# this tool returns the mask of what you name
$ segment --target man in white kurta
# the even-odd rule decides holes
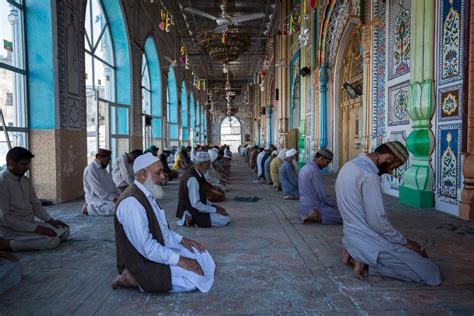
[[[85,168],[83,176],[83,184],[84,188],[86,205],[83,208],[83,213],[87,215],[114,215],[116,202],[121,193],[116,186],[110,174],[106,169],[111,159],[111,151],[104,149],[99,149],[95,159]]]
[[[0,173],[0,214],[2,214],[3,220],[0,216],[0,236],[5,240],[9,241],[9,248],[14,251],[33,250],[43,250],[56,248],[63,241],[69,237],[69,227],[61,221],[53,219],[43,207],[37,197],[30,180],[25,174],[30,168],[31,164],[31,160],[34,156],[31,152],[24,148],[20,147],[15,147],[8,151],[6,158],[7,162],[7,169]]]
[[[116,160],[112,170],[112,176],[113,180],[120,192],[123,192],[134,180],[133,167],[133,163],[135,159],[139,156],[143,154],[142,150],[134,150],[129,153],[125,153],[119,156]]]
[[[256,163],[257,161],[257,177],[259,178],[263,178],[263,173],[262,162],[264,155],[265,157],[266,152],[265,150],[261,150],[257,156]]]
[[[408,159],[408,152],[401,142],[395,141],[380,145],[373,153],[363,154],[345,164],[339,172],[336,182],[337,203],[343,220],[343,244],[348,254],[359,268],[354,270],[355,277],[363,278],[362,271],[364,265],[369,265],[369,275],[380,275],[402,280],[428,284],[434,286],[439,285],[441,281],[439,269],[432,261],[428,259],[424,248],[417,243],[405,238],[402,233],[392,226],[388,218],[384,205],[379,176],[385,173],[390,173],[396,168],[400,167]],[[343,261],[348,262],[350,257],[343,257]]]
[[[197,289],[202,292],[207,292],[211,289],[214,279],[215,264],[212,258],[203,245],[196,241],[187,239],[170,229],[164,211],[158,204],[154,195],[155,187],[164,176],[162,172],[163,168],[161,162],[151,154],[148,153],[137,158],[134,164],[136,178],[133,184],[144,193],[152,207],[157,220],[163,237],[164,246],[154,239],[148,228],[149,224],[145,209],[134,196],[128,197],[121,201],[117,208],[117,218],[123,227],[126,236],[137,252],[150,261],[169,266],[171,273],[171,292],[189,292]],[[113,288],[124,286],[140,286],[136,281],[129,284],[130,276],[128,271],[125,271],[114,280]]]

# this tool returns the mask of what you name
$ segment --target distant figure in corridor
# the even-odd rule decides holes
[[[162,163],[151,152],[136,158],[133,168],[136,180],[124,192],[117,203],[117,209],[114,222],[115,230],[117,265],[119,274],[112,283],[112,289],[123,287],[139,287],[142,292],[175,292],[189,292],[197,289],[202,292],[208,292],[212,286],[214,279],[215,264],[212,258],[203,245],[196,241],[184,238],[180,235],[170,230],[164,211],[156,201],[156,194],[159,182],[164,177]]]
[[[281,191],[281,184],[279,178],[279,170],[284,161],[286,157],[286,152],[287,150],[288,149],[284,148],[279,151],[277,156],[270,164],[270,172],[273,185],[276,191]]]
[[[112,174],[113,179],[120,192],[122,192],[132,183],[134,178],[133,171],[133,163],[135,159],[139,156],[143,154],[142,150],[137,149],[129,153],[125,153],[121,155],[117,158],[113,167]]]
[[[83,214],[88,215],[114,215],[115,205],[121,193],[116,186],[110,174],[106,169],[110,162],[111,158],[111,151],[106,149],[99,148],[94,160],[85,168],[83,176],[83,183],[85,195],[85,204],[83,207]]]
[[[298,176],[296,168],[295,163],[298,159],[298,153],[296,149],[292,148],[286,152],[285,160],[281,166],[279,170],[279,181],[284,195],[283,199],[294,200],[299,200]]]
[[[148,153],[149,152],[153,154],[153,155],[158,157],[158,155],[159,147],[158,147],[154,145],[150,145],[145,151],[145,153]]]
[[[62,221],[53,219],[43,207],[37,197],[30,180],[25,174],[31,168],[31,161],[34,156],[29,150],[21,147],[14,147],[8,151],[6,157],[7,169],[0,173],[0,211],[3,216],[3,224],[0,216],[0,236],[2,240],[0,250],[14,251],[35,250],[43,250],[56,248],[60,243],[68,238],[70,233],[69,226]],[[36,218],[40,219],[41,221],[34,220]]]
[[[299,172],[299,191],[300,195],[299,206],[300,216],[304,223],[320,223],[324,225],[341,224],[342,222],[341,216],[337,208],[337,204],[335,199],[329,196],[326,192],[320,170],[325,168],[332,162],[333,154],[328,148],[321,148],[316,154],[313,160],[307,163]]]
[[[272,181],[270,169],[271,162],[277,157],[278,153],[278,151],[274,149],[273,148],[271,154],[269,157],[265,162],[264,165],[264,171],[265,183],[271,185],[272,183]]]
[[[224,208],[213,204],[206,199],[204,187],[206,182],[204,174],[210,164],[210,156],[208,152],[201,151],[196,153],[195,160],[195,166],[186,171],[180,180],[179,189],[178,203],[176,215],[178,219],[177,224],[181,226],[185,225],[189,227],[196,225],[199,227],[223,226],[230,223],[230,218]]]
[[[346,163],[340,171],[336,181],[336,189],[337,201],[343,221],[343,247],[342,259],[345,264],[353,263],[354,267],[354,275],[358,278],[364,278],[364,272],[367,265],[368,265],[370,275],[378,275],[406,281],[411,281],[436,286],[442,283],[438,267],[429,259],[423,247],[416,242],[406,238],[396,229],[391,225],[384,207],[382,193],[380,185],[380,176],[391,172],[405,163],[409,155],[404,145],[397,141],[392,141],[377,147],[374,152],[367,154],[361,154],[356,158]]]

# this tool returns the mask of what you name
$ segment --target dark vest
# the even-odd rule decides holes
[[[168,292],[172,290],[170,266],[157,263],[149,260],[142,256],[133,246],[128,239],[121,224],[115,215],[114,223],[115,227],[116,252],[117,262],[117,267],[120,274],[126,268],[136,279],[141,288],[146,292]],[[121,201],[129,197],[134,197],[145,209],[149,225],[149,230],[154,239],[159,243],[164,246],[164,241],[159,224],[152,207],[144,193],[133,183],[123,192],[116,204],[116,210]]]
[[[194,167],[187,170],[182,177],[179,186],[179,196],[176,217],[182,218],[185,211],[187,210],[191,213],[193,221],[196,224],[200,227],[207,228],[211,227],[210,214],[202,212],[192,207],[189,197],[187,184],[189,179],[192,177],[196,178],[199,184],[199,190],[200,200],[203,204],[207,203],[204,187],[205,182],[206,183],[204,176],[200,176]]]

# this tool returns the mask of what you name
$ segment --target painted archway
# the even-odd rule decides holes
[[[227,116],[222,119],[220,126],[220,144],[225,144],[229,145],[232,152],[237,151],[239,145],[242,144],[242,126],[240,121],[237,117],[233,116]]]
[[[151,111],[150,111],[152,119],[151,123],[152,131],[152,136],[154,140],[160,140],[163,134],[162,129],[162,113],[161,102],[162,98],[161,69],[157,48],[154,40],[151,36],[146,39],[144,49],[145,47],[145,53],[148,63],[148,68],[150,80],[151,104]]]
[[[177,87],[175,73],[174,69],[171,65],[168,72],[167,105],[167,112],[168,134],[168,140],[174,141],[178,141],[179,132],[178,125],[178,102]]]
[[[185,81],[183,79],[181,86],[181,121],[182,137],[182,141],[186,143],[189,139],[189,133],[188,126],[189,128],[188,119],[188,104],[187,89]]]

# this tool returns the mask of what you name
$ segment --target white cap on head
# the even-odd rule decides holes
[[[269,150],[271,148],[269,146],[265,146],[264,149],[265,150]]]
[[[286,153],[286,157],[288,157],[286,158],[291,157],[298,153],[296,149],[293,148],[289,149]]]
[[[276,150],[275,150],[270,154],[273,155],[278,155],[278,151]]]
[[[278,156],[278,158],[282,160],[283,161],[285,159],[287,150],[288,149],[284,148],[280,150]]]
[[[200,151],[195,154],[195,160],[194,160],[196,163],[200,163],[208,161],[212,160],[211,159],[209,153],[205,151]]]
[[[208,150],[208,151],[210,158],[211,162],[213,162],[217,159],[218,155],[217,151],[215,149],[212,149]]]
[[[138,157],[134,160],[133,167],[133,172],[136,173],[142,169],[144,169],[156,162],[160,160],[159,159],[151,153],[147,153]]]

